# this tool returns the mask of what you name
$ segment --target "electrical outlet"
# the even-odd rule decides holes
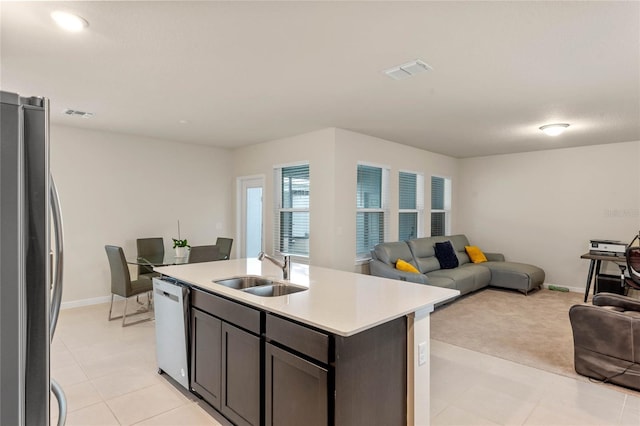
[[[418,361],[418,365],[422,365],[426,363],[427,357],[427,342],[423,342],[418,345],[418,356],[419,354]]]

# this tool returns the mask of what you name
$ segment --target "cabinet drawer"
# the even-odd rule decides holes
[[[212,294],[196,289],[192,289],[191,296],[191,302],[192,306],[237,326],[256,334],[260,334],[260,311],[251,308]]]
[[[266,320],[266,335],[267,339],[274,341],[321,362],[327,364],[329,363],[329,335],[313,330],[309,328],[267,313]]]

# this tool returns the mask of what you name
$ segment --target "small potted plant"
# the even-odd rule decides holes
[[[175,251],[176,258],[185,258],[188,253],[187,249],[191,247],[190,246],[187,241],[187,239],[180,239],[180,225],[178,219],[178,238],[172,238],[173,242],[173,247]]]
[[[177,239],[173,238],[173,248],[175,249],[176,257],[179,258],[183,258],[187,256],[187,249],[191,247],[188,244],[187,239]]]

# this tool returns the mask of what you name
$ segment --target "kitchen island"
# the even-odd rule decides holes
[[[398,410],[402,410],[402,424],[429,425],[429,317],[434,305],[457,296],[459,291],[312,266],[293,264],[288,282],[308,289],[279,297],[263,297],[218,284],[213,281],[242,276],[257,276],[282,281],[282,271],[273,264],[252,259],[235,260],[160,267],[155,270],[192,288],[191,388],[236,424],[293,424],[316,410],[313,418],[321,417],[317,424],[359,424],[356,417],[369,424],[398,424]],[[244,399],[253,393],[260,402],[244,410]],[[235,383],[223,383],[231,374],[239,375]],[[223,382],[219,393],[211,383]],[[218,339],[223,342],[222,349],[212,346]],[[211,371],[211,366],[223,365],[221,371]],[[366,413],[376,416],[368,419]]]

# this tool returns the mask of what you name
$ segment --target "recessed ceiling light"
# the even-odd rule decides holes
[[[72,32],[78,32],[82,30],[89,25],[87,21],[83,18],[77,15],[71,13],[60,11],[53,11],[51,14],[52,19],[55,21],[58,26],[67,31]]]
[[[180,124],[188,124],[189,122],[189,121],[185,119],[182,119],[177,122]]]
[[[394,67],[388,69],[383,72],[392,79],[399,80],[404,79],[412,76],[416,74],[428,71],[433,70],[433,68],[424,62],[420,60],[414,60],[414,61]]]
[[[549,136],[557,136],[563,133],[569,126],[569,124],[565,123],[558,123],[554,124],[550,124],[542,126],[539,129]]]

